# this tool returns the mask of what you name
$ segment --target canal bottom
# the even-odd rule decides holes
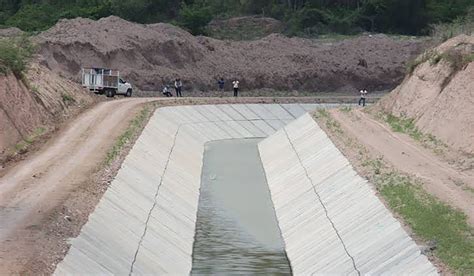
[[[261,139],[235,139],[209,142],[205,146],[201,182],[201,188],[193,253],[192,275],[227,274],[291,274],[291,269],[285,251],[266,180],[257,145]]]

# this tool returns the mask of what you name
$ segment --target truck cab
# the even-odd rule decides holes
[[[132,85],[128,82],[120,78],[119,79],[118,88],[117,90],[117,94],[121,94],[126,96],[127,97],[131,97],[132,93]]]

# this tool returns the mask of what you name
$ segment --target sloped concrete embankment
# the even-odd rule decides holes
[[[69,274],[190,274],[192,262],[192,254],[198,203],[204,145],[207,141],[237,138],[247,138],[266,137],[306,112],[325,105],[301,105],[297,104],[279,105],[234,105],[170,107],[158,109],[130,152],[114,180],[77,238],[72,240],[70,249],[64,260],[58,265],[55,274],[60,275]]]
[[[54,272],[58,275],[71,274],[189,274],[192,267],[192,254],[197,214],[204,145],[208,141],[228,139],[271,137],[261,143],[260,151],[277,217],[293,272],[297,274],[306,274],[310,272],[351,274],[371,272],[416,273],[428,274],[437,272],[397,222],[378,200],[366,182],[356,175],[348,163],[311,118],[307,115],[279,131],[283,127],[310,110],[325,106],[321,105],[278,104],[268,105],[244,105],[190,106],[161,108],[157,110],[124,162],[121,169],[77,238],[72,240],[70,250]]]
[[[308,114],[306,114],[260,143],[259,149],[279,224],[286,247],[287,254],[294,273],[300,275],[309,275],[314,273],[350,275],[380,274],[385,273],[396,275],[410,274],[417,275],[428,275],[437,273],[435,268],[421,252],[415,243],[402,228],[400,224],[377,198],[374,191],[365,180],[358,176],[347,160]]]

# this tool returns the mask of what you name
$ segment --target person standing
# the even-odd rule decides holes
[[[233,83],[234,97],[238,97],[239,83],[239,81],[238,80],[234,80]]]
[[[182,87],[183,85],[180,79],[178,78],[176,79],[174,84],[176,93],[176,97],[182,97]]]
[[[360,97],[358,105],[361,105],[362,102],[362,106],[365,107],[366,103],[366,96],[368,92],[366,91],[368,90],[363,89],[361,90],[360,91]]]
[[[218,85],[219,89],[221,92],[221,97],[223,96],[224,88],[225,83],[224,78],[221,77],[218,81]]]

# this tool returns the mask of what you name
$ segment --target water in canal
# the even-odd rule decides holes
[[[209,142],[205,146],[201,188],[193,255],[192,274],[283,274],[291,274],[290,268],[277,222],[264,172],[259,155],[257,145],[260,139],[238,139]]]

